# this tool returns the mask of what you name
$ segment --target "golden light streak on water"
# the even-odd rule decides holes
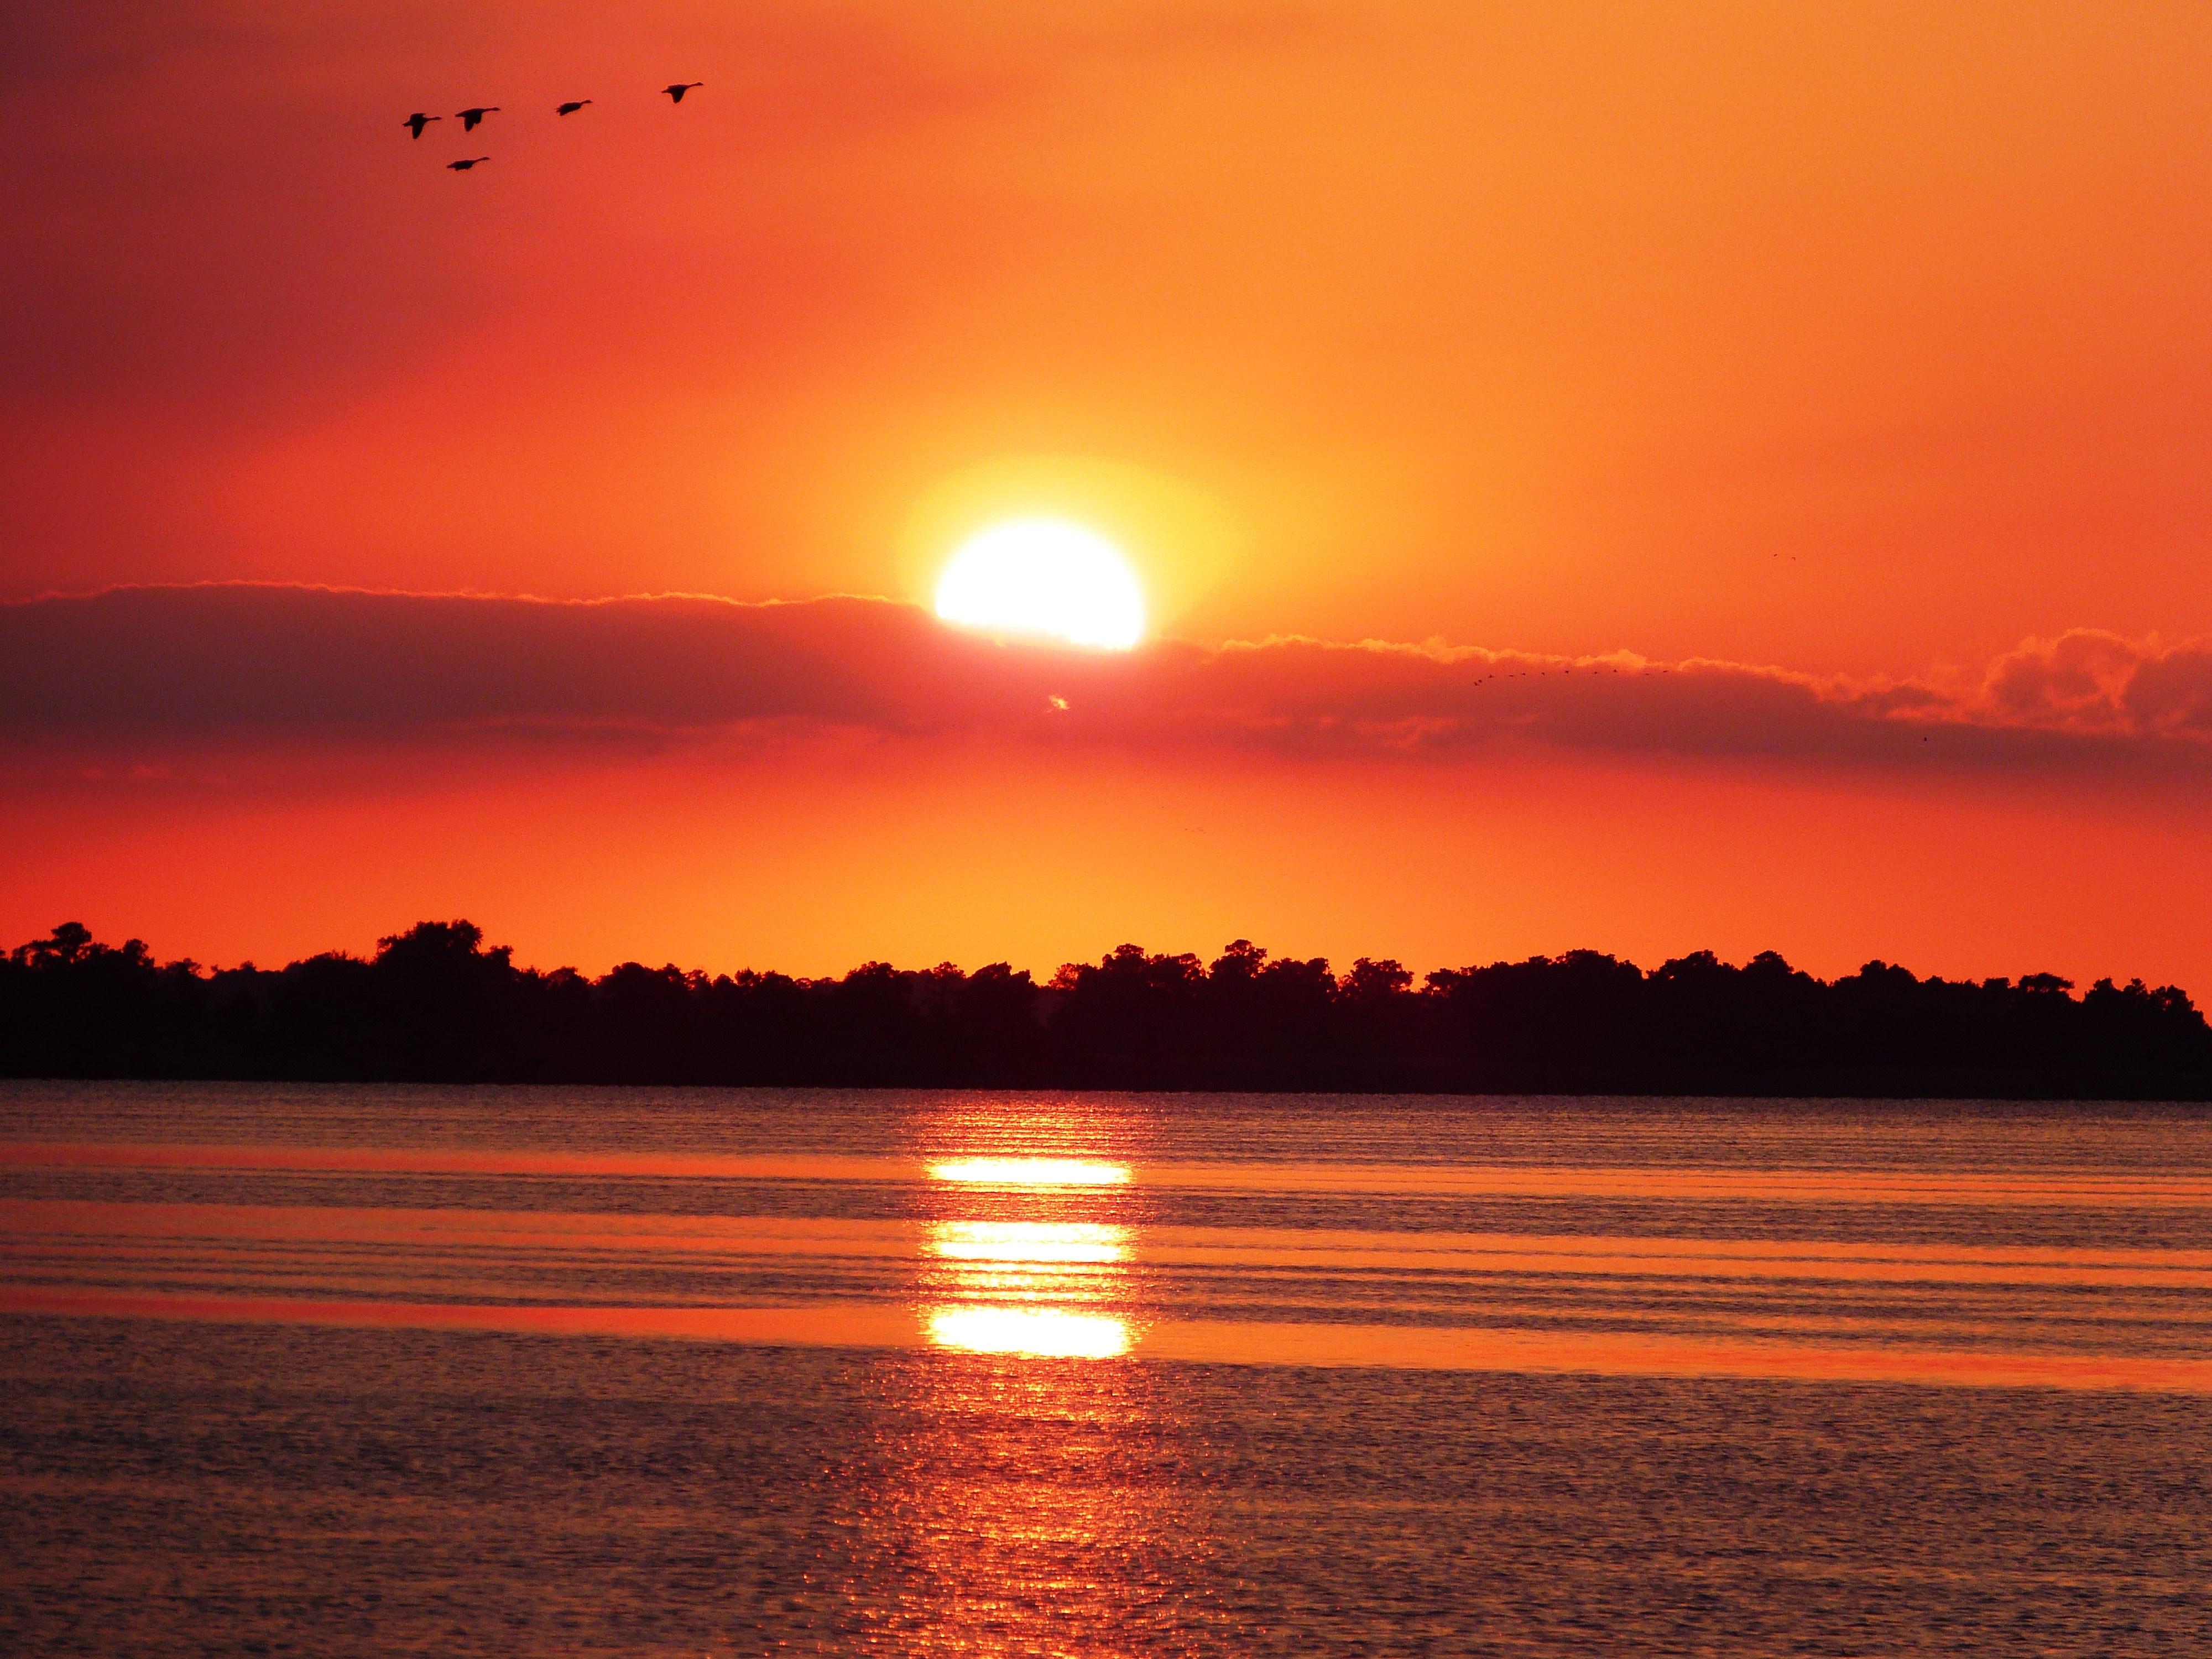
[[[1132,1176],[1127,1165],[1085,1159],[1043,1158],[979,1158],[932,1164],[928,1171],[933,1179],[950,1182],[1023,1188],[1106,1187],[1128,1184]]]
[[[927,1248],[930,1255],[944,1259],[1002,1263],[1118,1263],[1128,1259],[1133,1235],[1127,1227],[1102,1224],[1060,1222],[1000,1222],[948,1220],[933,1224]]]
[[[933,1345],[976,1353],[1095,1358],[1113,1358],[1127,1352],[1132,1342],[1127,1322],[1112,1316],[1073,1313],[1061,1309],[1024,1309],[1004,1307],[938,1308],[929,1313],[927,1328]]]

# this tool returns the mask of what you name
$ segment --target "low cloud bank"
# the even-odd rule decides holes
[[[1228,747],[1300,753],[1450,755],[1509,743],[1610,752],[2004,765],[2123,764],[2196,771],[2212,756],[2212,642],[2166,643],[2084,630],[2024,644],[1975,675],[1868,682],[1705,659],[1665,664],[1628,654],[1575,659],[1472,647],[1276,639],[1207,649],[1168,640],[1117,654],[1003,643],[945,628],[918,606],[853,597],[756,605],[688,595],[582,602],[373,592],[270,584],[136,587],[0,605],[0,732],[30,741],[128,742],[285,736],[398,738],[520,732],[661,738],[742,728],[826,726],[906,737],[975,732],[1067,744]]]

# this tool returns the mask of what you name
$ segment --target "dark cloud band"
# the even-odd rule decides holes
[[[1724,661],[1551,657],[1490,650],[1278,639],[1210,649],[1164,641],[1121,654],[1000,643],[947,629],[917,606],[852,597],[757,605],[686,595],[577,603],[221,583],[137,588],[0,605],[0,727],[21,738],[144,739],[348,733],[395,738],[528,728],[540,733],[704,732],[768,723],[857,728],[895,735],[994,733],[1073,744],[1206,745],[1315,753],[1449,755],[1509,742],[1609,751],[1921,763],[1934,759],[2024,766],[2114,763],[2194,772],[2212,751],[2212,649],[2081,631],[2022,646],[1972,681],[1851,682]]]

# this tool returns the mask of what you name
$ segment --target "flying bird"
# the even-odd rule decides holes
[[[498,112],[501,106],[478,106],[458,112],[458,116],[465,121],[465,131],[472,131],[488,113]]]
[[[703,85],[702,82],[690,83],[673,83],[662,89],[665,94],[672,98],[672,102],[679,104],[687,90]]]
[[[556,115],[565,117],[592,103],[592,100],[587,99],[580,100],[574,100],[562,103],[556,109]]]
[[[489,155],[453,161],[447,164],[449,169],[458,171],[470,170],[481,162],[492,159]]]
[[[444,118],[427,114],[418,112],[405,118],[401,125],[410,127],[413,138],[419,140],[427,124]]]

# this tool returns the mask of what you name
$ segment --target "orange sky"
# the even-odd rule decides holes
[[[1297,952],[1397,954],[1422,968],[1589,944],[1638,956],[1773,947],[1826,972],[1878,955],[1949,973],[2143,973],[2212,994],[2206,789],[2212,586],[2201,545],[2212,495],[2212,12],[2199,5],[1011,4],[88,4],[1,21],[0,598],[237,579],[422,592],[923,599],[962,532],[1018,513],[1059,512],[1114,535],[1140,569],[1162,635],[1203,647],[1285,635],[1746,665],[1846,686],[1778,739],[1707,738],[1772,687],[1738,675],[1707,705],[1521,709],[1514,743],[1308,742],[1374,714],[1346,678],[1287,663],[1246,701],[1111,689],[1096,744],[1045,762],[1000,723],[911,719],[912,698],[969,696],[940,664],[855,717],[849,645],[773,738],[716,737],[664,702],[622,714],[685,735],[615,758],[558,708],[515,707],[452,750],[459,706],[416,710],[362,760],[355,686],[291,730],[232,702],[178,730],[158,690],[111,708],[69,660],[0,682],[0,775],[21,803],[0,864],[0,943],[74,917],[208,960],[360,947],[421,915],[469,914],[533,961],[602,967],[623,954],[823,972],[872,955],[1050,966],[1129,939],[1209,952],[1238,933]],[[2078,629],[2165,677],[2021,701],[1990,690],[1992,664]],[[1887,741],[1898,684],[1937,699],[1934,770]],[[203,618],[179,675],[222,678],[235,640]],[[503,105],[465,144],[451,118],[410,142],[403,115]],[[1973,733],[2028,730],[2112,750],[1990,750]],[[1466,712],[1399,687],[1392,731]],[[706,83],[678,107],[652,92],[672,78]]]

